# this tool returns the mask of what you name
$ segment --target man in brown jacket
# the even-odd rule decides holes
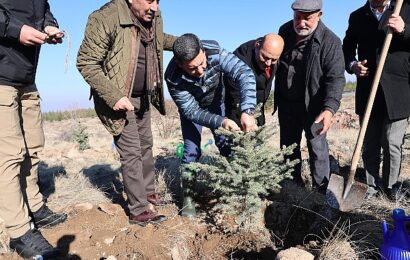
[[[120,157],[125,190],[128,200],[128,206],[130,211],[129,222],[144,226],[148,223],[158,223],[163,221],[167,218],[151,210],[148,205],[161,206],[167,204],[155,194],[154,179],[154,163],[152,151],[153,142],[149,101],[163,114],[165,114],[162,83],[162,52],[164,48],[170,50],[175,37],[163,33],[162,24],[162,19],[159,12],[159,1],[135,0],[113,0],[91,14],[86,27],[85,36],[77,57],[77,67],[84,78],[90,86],[97,114],[106,128],[114,137],[114,141]]]

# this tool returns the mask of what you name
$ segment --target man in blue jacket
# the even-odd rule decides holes
[[[174,56],[167,68],[165,75],[170,94],[179,109],[181,122],[181,128],[184,141],[184,151],[182,161],[183,165],[197,161],[201,155],[200,147],[202,126],[209,127],[214,135],[215,142],[221,154],[227,157],[230,153],[230,148],[223,136],[215,134],[214,130],[220,127],[233,131],[239,131],[240,127],[232,120],[225,118],[224,95],[225,89],[223,83],[222,75],[229,78],[240,89],[241,127],[243,131],[248,132],[256,128],[254,114],[256,103],[256,86],[254,74],[246,64],[233,54],[221,48],[216,41],[200,41],[195,34],[184,34],[175,41],[173,48]],[[189,185],[190,176],[183,175],[184,197],[184,203],[181,215],[186,216],[195,216],[195,209],[191,198],[192,194]]]
[[[45,204],[38,186],[38,169],[39,159],[38,154],[44,146],[44,135],[42,127],[40,104],[40,97],[35,82],[35,77],[41,45],[45,43],[56,44],[62,42],[63,33],[58,29],[58,25],[51,12],[47,0],[0,0],[0,117],[2,121],[0,128],[0,217],[4,220],[7,231],[10,236],[10,248],[25,258],[41,255],[45,258],[53,258],[59,251],[53,248],[33,225],[39,228],[49,227],[62,222],[66,219],[66,214],[54,214]]]

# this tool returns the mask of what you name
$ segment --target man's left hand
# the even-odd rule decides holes
[[[242,130],[246,133],[253,131],[257,129],[256,121],[254,117],[255,116],[250,115],[246,113],[242,113],[241,116],[241,120]]]
[[[320,133],[320,135],[325,134],[328,130],[329,129],[331,124],[331,120],[333,116],[333,114],[331,111],[325,110],[316,118],[315,123],[318,123],[323,122],[323,128]]]
[[[62,43],[62,39],[64,36],[64,31],[62,31],[58,28],[53,26],[46,26],[44,30],[44,31],[48,36],[47,40],[46,38],[47,43],[51,44],[55,44]]]
[[[390,16],[388,22],[387,21],[387,26],[395,33],[402,33],[404,29],[405,25],[405,24],[401,16],[395,15],[394,14]]]

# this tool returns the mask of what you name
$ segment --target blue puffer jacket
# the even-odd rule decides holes
[[[221,104],[224,99],[224,87],[222,77],[228,77],[235,83],[234,85],[239,86],[241,111],[251,108],[255,110],[256,104],[256,84],[254,75],[251,69],[242,61],[233,54],[228,52],[220,47],[216,41],[201,41],[207,57],[207,67],[204,76],[200,78],[194,78],[184,73],[182,69],[178,67],[174,59],[171,60],[165,72],[165,78],[171,96],[178,107],[180,114],[184,116],[189,120],[195,123],[214,129],[221,127],[224,119],[221,115],[213,114],[207,110],[208,107]]]

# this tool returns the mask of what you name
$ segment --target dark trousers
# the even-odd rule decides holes
[[[127,112],[126,124],[123,130],[119,136],[114,137],[114,141],[118,152],[120,156],[121,166],[125,191],[127,195],[129,211],[133,215],[138,215],[146,210],[148,204],[147,199],[147,195],[155,193],[155,176],[153,155],[152,151],[153,143],[153,138],[151,128],[151,118],[150,111],[146,108],[140,106],[140,98],[131,98],[131,103],[137,108],[141,108],[137,111],[131,111]]]
[[[184,144],[184,151],[182,159],[182,164],[187,164],[191,162],[197,162],[201,155],[201,151],[200,147],[201,139],[202,126],[198,124],[194,123],[182,115],[180,116],[181,122],[181,127]],[[215,140],[215,143],[219,150],[221,155],[225,156],[229,156],[230,152],[230,147],[227,143],[226,139],[223,135],[219,135],[215,133],[215,129],[211,129],[213,135]],[[224,103],[220,105],[212,106],[208,108],[208,111],[225,117],[225,108]]]
[[[364,140],[362,156],[366,172],[367,184],[371,187],[392,188],[398,181],[401,166],[402,154],[402,146],[404,139],[404,135],[406,131],[408,123],[408,119],[406,118],[398,120],[388,120],[387,113],[385,114],[371,115],[366,132]],[[379,173],[381,158],[381,149],[383,149],[383,158],[382,179],[379,178]],[[360,117],[360,123],[363,119],[363,116]]]
[[[303,103],[289,102],[285,104],[279,104],[278,109],[278,113],[280,128],[280,147],[289,146],[295,143],[297,144],[293,154],[287,158],[291,160],[299,159],[300,163],[296,165],[293,173],[292,174],[294,181],[300,184],[303,183],[301,176],[301,156],[300,145],[302,137],[302,132],[305,131],[305,137],[306,137],[309,154],[309,158],[310,168],[313,179],[313,185],[320,185],[324,182],[328,182],[330,170],[329,161],[329,150],[326,135],[318,135],[314,137],[310,129],[314,121],[316,115],[310,115],[306,111],[305,104]]]

